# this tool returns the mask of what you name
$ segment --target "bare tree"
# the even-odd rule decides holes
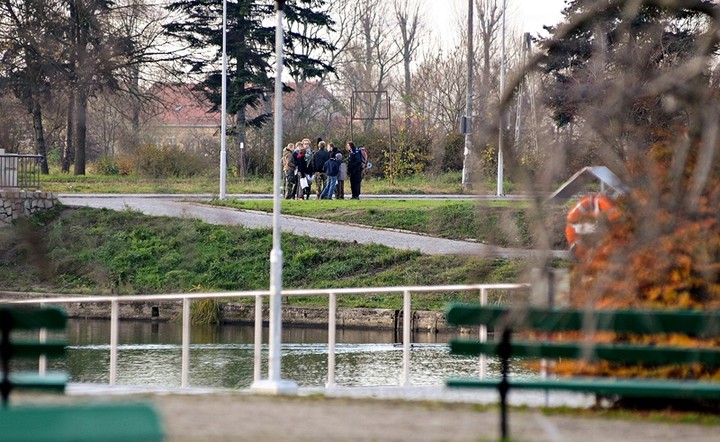
[[[422,114],[434,116],[424,121],[430,131],[438,132],[443,136],[453,132],[457,132],[457,123],[465,108],[465,59],[466,49],[464,45],[458,45],[448,55],[442,52],[425,55],[414,77],[416,94]]]
[[[146,87],[158,81],[166,82],[173,72],[170,65],[181,58],[182,48],[177,42],[169,40],[161,26],[173,17],[160,5],[147,0],[118,0],[108,21],[112,33],[126,38],[129,46],[126,60],[118,66],[115,72],[117,88],[104,90],[91,101],[92,111],[96,116],[90,124],[90,129],[96,131],[95,138],[101,142],[100,150],[106,154],[115,154],[120,147],[131,153],[143,140],[142,128],[143,116],[156,107],[157,99],[150,92],[154,89]]]
[[[399,33],[401,38],[396,41],[402,55],[403,75],[403,85],[401,95],[404,106],[405,121],[409,122],[412,106],[412,86],[411,65],[423,41],[423,35],[424,30],[420,5],[410,6],[409,0],[396,0],[394,4],[394,13],[398,26]]]
[[[392,70],[402,62],[401,52],[394,42],[394,34],[390,19],[392,17],[391,6],[381,0],[360,0],[354,12],[356,16],[351,19],[358,23],[357,33],[350,35],[350,40],[342,56],[342,62],[339,71],[340,76],[343,81],[344,93],[350,96],[353,91],[379,91],[389,89]],[[360,104],[362,114],[366,119],[365,130],[371,130],[374,125],[374,119],[380,111],[382,103],[382,94],[374,94],[372,99]]]
[[[2,60],[1,86],[7,90],[11,90],[24,105],[31,116],[34,135],[35,153],[46,157],[47,151],[43,121],[43,105],[50,98],[52,84],[57,78],[59,62],[57,55],[61,49],[53,32],[57,22],[60,6],[58,2],[33,1],[21,2],[3,0],[0,4],[0,21],[2,25],[0,33]],[[47,162],[42,162],[42,173],[49,173]]]

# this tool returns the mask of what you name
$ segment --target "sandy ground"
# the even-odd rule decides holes
[[[94,396],[52,396],[14,395],[13,405],[31,402],[47,404],[89,403],[94,401],[151,402],[161,415],[168,441],[470,441],[499,440],[498,410],[494,407],[436,402],[377,399],[327,398],[320,395],[287,397],[262,396],[239,392],[203,394],[161,394]],[[510,410],[510,434],[513,441],[654,441],[674,441],[720,441],[720,427],[695,424],[653,422],[639,418],[627,419],[612,419],[564,413],[547,414],[532,408]]]
[[[169,439],[173,441],[468,441],[497,440],[499,436],[498,409],[462,404],[448,404],[387,400],[303,397],[292,398],[231,395],[214,395],[210,396],[160,396],[153,399],[166,421]],[[513,440],[524,441],[585,441],[720,441],[720,428],[691,424],[654,423],[641,420],[625,420],[579,417],[566,414],[546,415],[536,410],[510,410],[510,433]]]

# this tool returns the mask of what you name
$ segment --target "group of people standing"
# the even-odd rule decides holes
[[[349,177],[352,199],[359,199],[361,190],[361,183],[367,163],[367,155],[351,141],[345,144],[347,159],[332,142],[327,143],[318,137],[316,151],[313,150],[309,139],[306,138],[296,143],[289,143],[282,152],[282,160],[284,180],[284,195],[286,199],[310,199],[312,184],[315,183],[315,191],[318,199],[345,199],[344,184]]]

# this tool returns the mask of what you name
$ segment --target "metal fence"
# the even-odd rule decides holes
[[[0,150],[0,188],[12,188],[26,190],[40,190],[40,173],[41,165],[45,158],[40,155],[7,154]]]
[[[14,304],[59,305],[77,303],[111,303],[110,327],[109,384],[116,385],[118,360],[119,320],[119,303],[156,302],[162,300],[182,301],[182,344],[181,367],[181,387],[189,387],[191,304],[194,300],[207,299],[224,299],[255,298],[254,364],[253,368],[255,383],[263,378],[261,371],[263,312],[263,298],[270,297],[270,290],[260,291],[142,295],[106,296],[81,296],[6,300],[0,300],[0,304]],[[411,321],[404,318],[412,318],[412,295],[421,293],[454,292],[475,292],[480,303],[484,305],[488,303],[488,292],[501,290],[518,291],[525,291],[529,289],[529,284],[471,284],[470,285],[420,286],[320,289],[282,290],[282,296],[319,296],[328,298],[328,372],[326,387],[335,387],[335,373],[337,296],[353,295],[403,294],[402,316],[403,346],[402,371],[400,386],[410,386],[410,351],[412,343]],[[479,361],[481,377],[486,374],[486,361],[483,356]],[[487,336],[486,328],[480,327],[480,339],[484,341]],[[41,374],[45,365],[41,362]]]

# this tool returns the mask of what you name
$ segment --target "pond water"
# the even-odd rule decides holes
[[[132,321],[121,321],[119,331],[117,384],[178,387],[181,381],[181,328],[179,324]],[[189,384],[195,387],[248,388],[253,381],[253,357],[254,327],[245,325],[224,325],[220,326],[193,326],[191,334]],[[393,331],[350,330],[338,330],[336,338],[336,385],[341,386],[383,386],[400,384],[402,373],[402,347]],[[73,383],[109,383],[109,361],[110,323],[106,320],[69,320],[66,338],[70,345],[67,358],[62,361],[51,361],[48,367],[67,370]],[[292,380],[302,387],[324,386],[327,380],[327,330],[283,327],[282,378]],[[442,385],[445,379],[456,376],[477,376],[479,372],[478,358],[449,356],[447,342],[453,336],[433,333],[417,333],[413,335],[410,370],[410,380],[413,385]],[[267,378],[267,352],[268,330],[264,328],[262,376]],[[497,375],[500,365],[491,359],[488,367],[490,375]],[[532,375],[518,366],[514,368],[514,375]]]

